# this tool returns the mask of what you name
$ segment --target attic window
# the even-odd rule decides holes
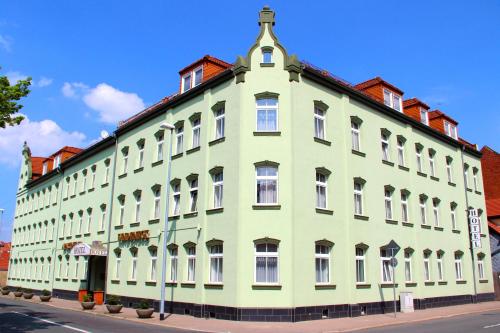
[[[444,121],[444,127],[446,135],[447,135],[455,139],[457,139],[457,131],[456,126],[447,121]]]
[[[45,175],[47,173],[48,169],[48,162],[44,162],[43,164],[42,175]]]
[[[400,112],[401,112],[402,108],[402,101],[401,96],[396,94],[388,89],[384,89],[384,104]]]
[[[426,109],[422,108],[420,108],[420,119],[423,124],[428,125],[429,125],[428,111]]]
[[[53,169],[57,168],[60,164],[61,160],[61,155],[59,154],[56,156],[55,157],[53,163]]]
[[[203,75],[203,68],[204,67],[200,66],[182,76],[182,92],[185,92],[198,85],[202,83]]]

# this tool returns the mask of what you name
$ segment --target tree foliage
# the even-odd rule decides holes
[[[12,86],[6,76],[0,76],[0,128],[5,128],[7,125],[11,126],[20,124],[24,117],[20,115],[16,115],[23,106],[18,101],[30,93],[31,78],[29,77],[24,80],[20,80]]]

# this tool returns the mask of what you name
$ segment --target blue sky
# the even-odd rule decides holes
[[[14,79],[26,76],[33,77],[34,85],[22,111],[29,118],[19,128],[0,131],[0,208],[6,208],[0,232],[0,240],[10,240],[10,227],[13,215],[22,141],[28,140],[34,155],[48,155],[64,144],[84,147],[97,138],[101,130],[113,131],[116,121],[178,90],[178,70],[207,53],[232,63],[239,54],[246,54],[258,33],[257,12],[267,3],[276,11],[276,33],[288,51],[355,84],[378,75],[404,90],[405,98],[418,97],[434,108],[439,108],[459,122],[459,135],[480,145],[488,145],[499,151],[500,117],[500,2],[493,0],[476,1],[311,1],[307,2],[281,1],[175,1],[16,1],[0,0],[0,59],[1,73]]]

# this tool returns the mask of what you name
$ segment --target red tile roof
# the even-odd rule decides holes
[[[382,84],[385,85],[396,92],[403,94],[403,91],[379,77],[378,76],[376,77],[371,79],[355,85],[354,88],[358,90],[363,90],[378,84]]]
[[[179,71],[180,74],[194,67],[203,62],[209,61],[219,65],[227,69],[227,68],[231,68],[233,65],[222,60],[209,55],[205,55],[205,56],[197,60]]]
[[[403,108],[406,108],[415,105],[419,105],[425,108],[425,109],[429,109],[429,106],[417,98],[412,98],[403,101]]]
[[[500,216],[500,198],[496,198],[494,199],[490,199],[486,200],[486,206],[487,216],[490,217],[495,217]]]
[[[458,122],[444,113],[439,110],[434,110],[429,112],[429,120],[430,120],[441,117],[446,119],[456,125],[458,124]]]
[[[488,221],[488,226],[498,234],[500,234],[500,225],[497,225],[493,223]]]
[[[43,162],[45,159],[45,157],[31,157],[32,167],[32,179],[34,179],[39,177],[42,175],[43,167]]]

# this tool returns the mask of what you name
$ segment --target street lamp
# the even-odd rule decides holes
[[[167,236],[168,230],[169,208],[169,203],[171,170],[173,129],[176,127],[168,123],[164,123],[160,125],[160,129],[169,130],[170,132],[170,144],[168,160],[167,169],[166,192],[166,203],[165,218],[163,236],[163,242],[162,249],[163,253],[162,268],[161,283],[160,316],[160,320],[165,320],[165,311],[164,307],[165,299],[166,268],[167,258]]]

